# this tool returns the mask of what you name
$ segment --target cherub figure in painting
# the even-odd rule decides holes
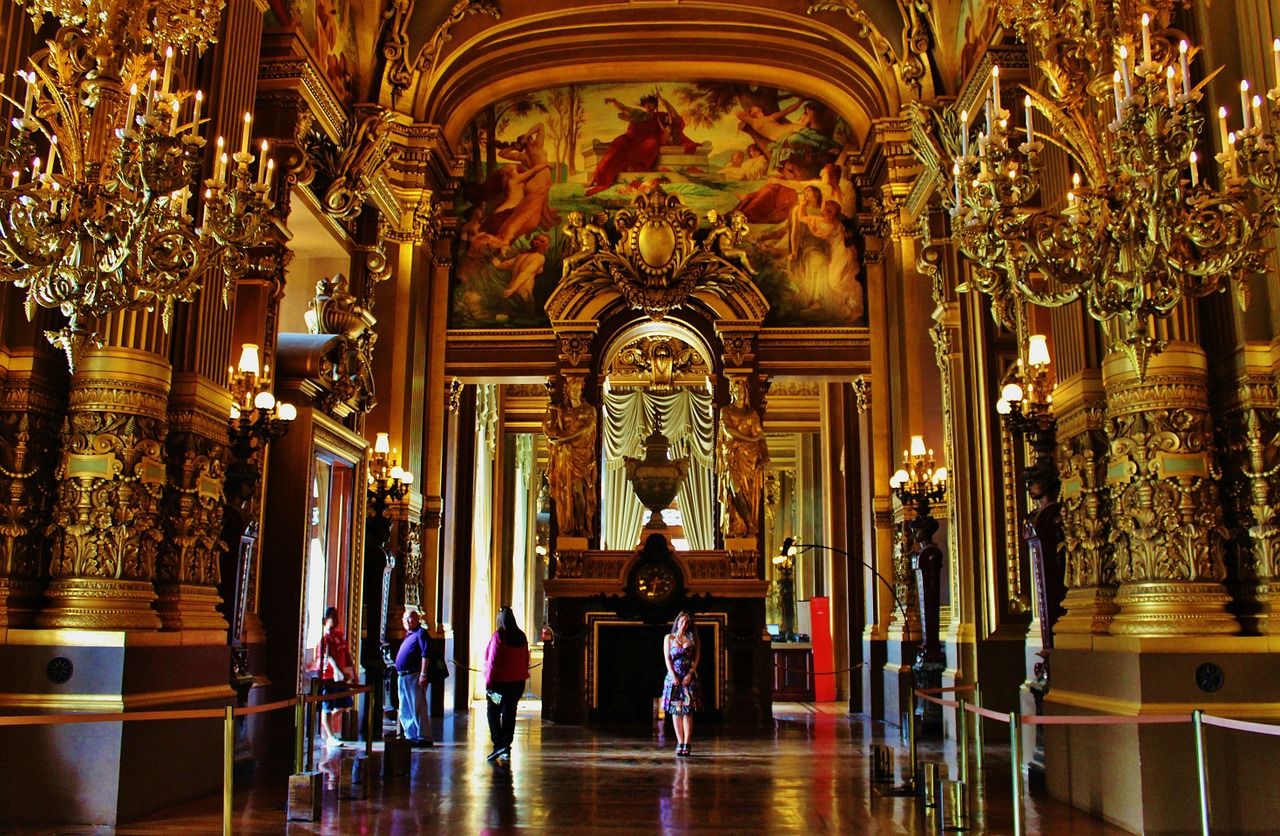
[[[602,225],[607,221],[606,213],[598,213],[590,221],[586,220],[583,211],[574,211],[569,214],[566,232],[573,245],[573,250],[563,261],[563,274],[567,275],[579,266],[594,257],[600,250],[608,248],[608,237]]]
[[[748,230],[746,219],[741,212],[731,212],[726,216],[715,210],[710,210],[706,216],[713,228],[703,243],[703,250],[717,254],[725,260],[740,267],[748,273],[755,272],[744,249],[737,245]]]

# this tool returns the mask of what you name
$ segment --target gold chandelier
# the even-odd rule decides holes
[[[175,89],[174,53],[200,49],[214,38],[222,0],[161,0],[138,6],[121,2],[72,3],[48,0],[26,4],[36,21],[51,13],[64,24],[52,41],[31,58],[31,70],[18,74],[25,82],[21,116],[12,120],[17,132],[3,158],[5,177],[0,193],[0,277],[26,289],[26,313],[31,318],[37,306],[60,309],[69,321],[61,330],[45,332],[49,341],[65,350],[72,370],[82,350],[94,341],[93,320],[119,310],[162,308],[164,328],[169,328],[175,301],[190,301],[209,276],[224,275],[223,299],[248,266],[245,251],[259,242],[267,224],[273,162],[249,152],[251,117],[246,113],[238,152],[217,141],[212,177],[199,181],[205,140],[200,134],[203,93]],[[192,213],[202,190],[204,215],[198,225]]]
[[[1265,253],[1259,240],[1273,228],[1280,184],[1274,158],[1274,133],[1263,132],[1259,98],[1242,94],[1243,130],[1226,132],[1226,108],[1222,110],[1223,148],[1216,185],[1201,176],[1203,115],[1198,107],[1205,82],[1192,86],[1189,67],[1199,51],[1169,25],[1174,0],[1156,0],[1143,8],[1128,0],[1003,0],[1000,15],[1039,56],[1045,89],[1026,89],[1022,125],[1012,125],[1010,112],[1001,107],[999,68],[993,68],[982,121],[971,140],[978,114],[961,112],[948,203],[961,250],[976,264],[973,285],[993,297],[993,307],[1005,311],[1024,301],[1053,308],[1080,298],[1091,316],[1106,325],[1112,346],[1127,353],[1139,377],[1145,377],[1147,361],[1164,346],[1151,332],[1152,321],[1170,315],[1184,299],[1200,298],[1234,283],[1240,306],[1248,304],[1247,275],[1264,271]],[[1072,189],[1064,195],[1037,195],[1045,141],[1061,148],[1074,170]],[[1272,90],[1272,126],[1280,119],[1280,92]],[[1049,121],[1050,132],[1035,131],[1033,109]]]

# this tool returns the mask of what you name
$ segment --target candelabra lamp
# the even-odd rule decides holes
[[[977,265],[973,286],[992,296],[995,310],[1007,310],[1019,299],[1052,308],[1080,298],[1089,314],[1105,325],[1113,348],[1125,352],[1142,380],[1150,358],[1165,346],[1151,331],[1153,321],[1170,315],[1184,299],[1197,299],[1231,285],[1242,308],[1248,302],[1247,276],[1265,272],[1265,236],[1275,227],[1280,188],[1274,133],[1280,121],[1280,82],[1267,94],[1272,104],[1271,129],[1264,129],[1259,95],[1250,97],[1248,81],[1242,82],[1239,130],[1229,131],[1227,107],[1219,110],[1221,150],[1216,177],[1201,177],[1201,164],[1207,161],[1201,91],[1208,78],[1193,86],[1190,67],[1200,51],[1169,26],[1174,0],[1156,0],[1143,6],[1119,0],[1012,0],[1000,4],[1001,18],[1042,58],[1042,89],[1024,89],[1022,126],[1014,126],[1010,111],[1003,108],[998,66],[991,72],[983,118],[963,110],[947,143],[953,159],[948,203],[959,248]],[[1073,187],[1064,194],[1039,194],[1042,151],[1046,142],[1061,148],[1071,162]],[[1033,113],[1041,114],[1046,130],[1038,132]],[[1276,74],[1280,79],[1280,40],[1276,43]]]
[[[941,688],[941,678],[946,666],[945,652],[939,637],[940,627],[942,551],[932,540],[940,525],[931,515],[932,506],[946,497],[947,472],[945,467],[935,467],[932,450],[926,450],[922,436],[912,436],[910,449],[903,454],[903,467],[892,476],[889,485],[903,507],[912,509],[915,515],[904,524],[917,543],[912,562],[916,577],[922,629],[921,645],[912,668],[917,688]],[[943,725],[940,708],[926,701],[919,701],[916,709],[917,721],[925,731],[940,732]]]
[[[260,365],[259,348],[256,344],[247,343],[242,345],[241,355],[237,366],[229,369],[229,387],[234,400],[230,413],[230,438],[233,457],[239,462],[252,464],[256,472],[254,483],[261,475],[261,452],[269,442],[283,436],[297,415],[297,409],[290,403],[276,400],[271,390],[272,383],[268,367]]]
[[[779,638],[784,641],[792,641],[795,637],[795,597],[794,580],[795,558],[797,551],[789,537],[784,543],[780,554],[771,559],[777,574],[782,620]]]
[[[46,48],[33,55],[29,71],[17,73],[25,87],[12,141],[0,157],[6,177],[0,192],[0,279],[25,288],[28,317],[40,306],[59,309],[68,318],[65,327],[45,333],[51,343],[63,349],[73,370],[83,350],[96,341],[92,322],[115,311],[161,308],[164,327],[169,326],[175,301],[190,301],[208,278],[222,277],[224,303],[232,286],[248,267],[246,252],[260,241],[268,223],[273,162],[249,152],[251,116],[246,114],[238,152],[217,139],[212,175],[200,181],[206,139],[201,135],[203,92],[183,89],[174,67],[175,51],[199,50],[214,39],[222,0],[158,0],[143,12],[124,3],[95,0],[73,5],[57,0],[30,0],[26,4],[38,26],[49,13],[63,24]],[[203,218],[195,221],[195,199],[203,204]]]
[[[395,457],[395,451],[389,447],[389,433],[378,433],[369,463],[367,481],[368,494],[372,514],[382,515],[392,502],[401,500],[406,496],[414,480],[413,474],[401,467]]]
[[[1032,499],[1039,504],[1055,500],[1060,484],[1053,455],[1056,444],[1056,420],[1051,411],[1054,382],[1052,378],[1046,336],[1030,335],[1026,360],[1019,358],[1002,389],[996,408],[1004,425],[1015,438],[1027,440],[1035,459],[1024,471],[1023,481]]]
[[[389,433],[379,432],[371,451],[367,479],[368,512],[366,522],[365,569],[364,599],[367,612],[379,614],[376,630],[368,626],[361,652],[361,660],[368,674],[368,679],[375,687],[365,708],[376,717],[385,718],[384,706],[390,706],[396,692],[394,650],[386,635],[391,599],[391,590],[396,561],[389,544],[393,520],[390,512],[393,506],[405,498],[414,479],[413,474],[400,466],[389,443]],[[375,736],[381,736],[382,726],[381,722],[374,724]]]

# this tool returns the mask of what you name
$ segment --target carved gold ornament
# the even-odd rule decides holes
[[[606,230],[607,216],[588,221],[581,212],[571,212],[565,229],[575,248],[566,261],[565,285],[614,286],[631,306],[645,312],[653,320],[662,320],[669,311],[683,305],[694,291],[700,288],[749,280],[750,265],[738,244],[748,228],[740,212],[724,216],[712,211],[708,216],[713,228],[701,239],[697,239],[699,224],[696,212],[683,205],[678,195],[668,195],[660,187],[636,197],[631,206],[617,211],[612,218],[612,232]]]
[[[238,152],[218,141],[213,175],[199,184],[205,139],[199,134],[203,93],[178,90],[174,73],[174,50],[199,49],[211,39],[221,3],[159,3],[137,8],[91,3],[84,7],[56,3],[30,4],[31,10],[59,14],[64,25],[46,47],[31,58],[21,116],[12,120],[16,134],[3,158],[6,183],[0,197],[0,279],[25,288],[28,318],[38,306],[60,309],[69,321],[63,329],[46,333],[51,342],[65,350],[73,369],[82,350],[93,341],[92,320],[116,311],[161,308],[167,329],[175,301],[190,301],[207,277],[224,276],[223,299],[248,266],[243,252],[261,239],[268,210],[272,163],[249,152],[250,118],[247,113]],[[203,214],[199,222],[190,214],[202,194]],[[144,25],[154,17],[157,30]]]
[[[1184,299],[1200,298],[1234,283],[1239,304],[1247,303],[1246,277],[1265,268],[1261,238],[1273,228],[1280,186],[1273,157],[1273,137],[1262,132],[1256,97],[1243,114],[1244,130],[1228,135],[1224,117],[1218,188],[1201,179],[1204,119],[1199,106],[1205,81],[1192,86],[1189,67],[1199,52],[1168,27],[1174,0],[1160,0],[1141,15],[1135,5],[1119,0],[1003,0],[1000,18],[1042,57],[1043,88],[1026,90],[1019,125],[1003,106],[998,66],[992,69],[983,116],[966,111],[946,116],[959,147],[952,146],[951,187],[945,198],[962,251],[976,263],[972,285],[993,298],[993,307],[1005,307],[1011,296],[1054,308],[1080,298],[1093,319],[1121,326],[1109,329],[1113,347],[1126,353],[1140,378],[1164,344],[1150,335],[1151,319],[1169,316]],[[1044,141],[1064,149],[1076,173],[1072,189],[1064,195],[1037,195]],[[1280,107],[1280,90],[1268,94]]]

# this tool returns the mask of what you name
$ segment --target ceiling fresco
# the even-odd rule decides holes
[[[699,214],[741,212],[749,228],[742,244],[757,284],[771,305],[767,325],[854,326],[865,324],[862,242],[853,219],[857,209],[852,185],[844,176],[846,157],[856,150],[851,130],[828,104],[773,87],[743,83],[658,82],[560,86],[503,100],[482,111],[463,135],[456,153],[469,163],[456,203],[461,230],[450,316],[451,328],[538,327],[549,325],[543,306],[559,279],[572,243],[562,229],[571,211],[597,219],[660,187]]]

